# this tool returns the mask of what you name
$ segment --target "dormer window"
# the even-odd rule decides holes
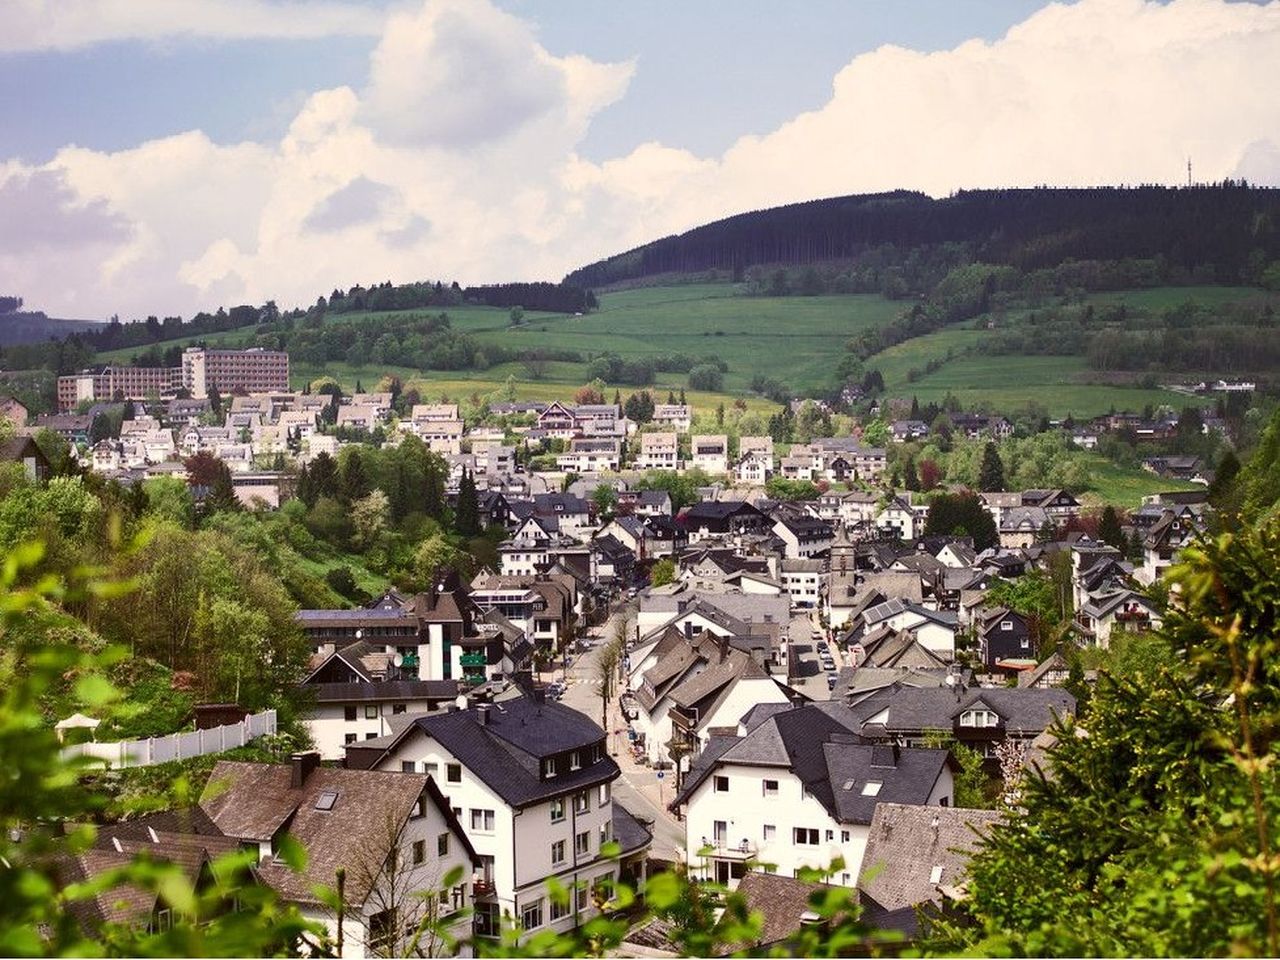
[[[557,758],[551,757],[543,761],[543,776],[547,779],[554,778],[558,772],[558,767]]]
[[[962,714],[960,718],[960,726],[965,727],[979,728],[994,727],[998,725],[998,716],[994,711],[983,709],[971,709]]]
[[[581,755],[579,751],[574,751],[570,753],[569,766],[570,771],[575,771],[581,769]]]

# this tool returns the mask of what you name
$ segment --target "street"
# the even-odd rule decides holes
[[[671,770],[659,781],[657,772],[634,764],[627,749],[626,725],[618,706],[619,684],[610,703],[607,745],[622,770],[622,775],[614,785],[614,798],[640,819],[653,821],[652,857],[665,860],[682,860],[685,839],[684,826],[663,808],[673,797],[673,779]],[[578,656],[568,670],[567,687],[562,702],[599,722],[601,718],[601,701],[598,668],[600,648],[612,637],[618,614],[613,614],[601,630],[601,639],[595,641],[590,650]]]
[[[815,701],[826,700],[830,698],[826,669],[822,665],[817,643],[821,636],[815,632],[816,626],[815,619],[810,613],[798,613],[792,618],[789,630],[789,642],[799,658],[799,676],[790,681],[791,686]],[[833,643],[829,648],[838,672],[843,659]]]

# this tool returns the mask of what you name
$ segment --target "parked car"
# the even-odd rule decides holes
[[[827,681],[828,689],[830,690],[834,689],[838,682],[839,678],[838,673],[834,672],[827,672]]]

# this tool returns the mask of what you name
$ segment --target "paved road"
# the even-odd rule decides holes
[[[670,773],[660,783],[654,771],[634,765],[625,751],[625,722],[619,714],[616,695],[611,703],[608,744],[622,768],[622,775],[614,785],[614,797],[635,815],[653,822],[654,837],[650,856],[666,860],[683,859],[685,837],[683,824],[662,808],[672,800],[672,783]],[[562,702],[600,722],[602,709],[598,669],[599,653],[604,640],[595,643],[589,651],[580,655],[568,670],[568,686]],[[616,618],[610,618],[599,634],[604,638],[612,637]]]
[[[792,618],[789,630],[790,642],[800,659],[800,676],[791,680],[791,685],[813,700],[823,700],[831,698],[827,678],[827,670],[821,665],[821,656],[816,646],[815,621],[810,614],[800,614]],[[830,648],[838,671],[841,665],[840,655],[833,644]]]

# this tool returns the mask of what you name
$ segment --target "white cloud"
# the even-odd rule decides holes
[[[92,302],[100,313],[188,312],[232,301],[306,303],[337,285],[436,278],[473,282],[556,277],[583,263],[729,213],[810,198],[905,187],[942,195],[961,187],[1181,182],[1189,155],[1202,181],[1244,175],[1256,182],[1280,181],[1280,16],[1280,0],[1264,6],[1207,0],[1092,0],[1047,6],[994,42],[971,41],[951,50],[926,54],[890,46],[856,57],[834,77],[829,102],[761,136],[744,137],[718,157],[699,157],[675,144],[647,143],[627,155],[593,164],[576,153],[592,117],[624,94],[634,66],[550,54],[526,24],[480,0],[423,0],[420,6],[392,17],[374,55],[367,88],[317,91],[308,99],[279,143],[221,145],[194,131],[112,154],[68,148],[42,169],[0,163],[0,179],[49,171],[73,192],[60,205],[87,208],[128,226],[113,242],[83,249],[66,261],[36,251],[0,264],[6,287],[55,312]]]
[[[289,0],[5,0],[0,9],[0,52],[72,50],[110,41],[130,40],[155,41],[185,38],[208,38],[226,40],[257,38],[308,39],[336,35],[379,35],[384,17],[380,10],[349,2]]]

